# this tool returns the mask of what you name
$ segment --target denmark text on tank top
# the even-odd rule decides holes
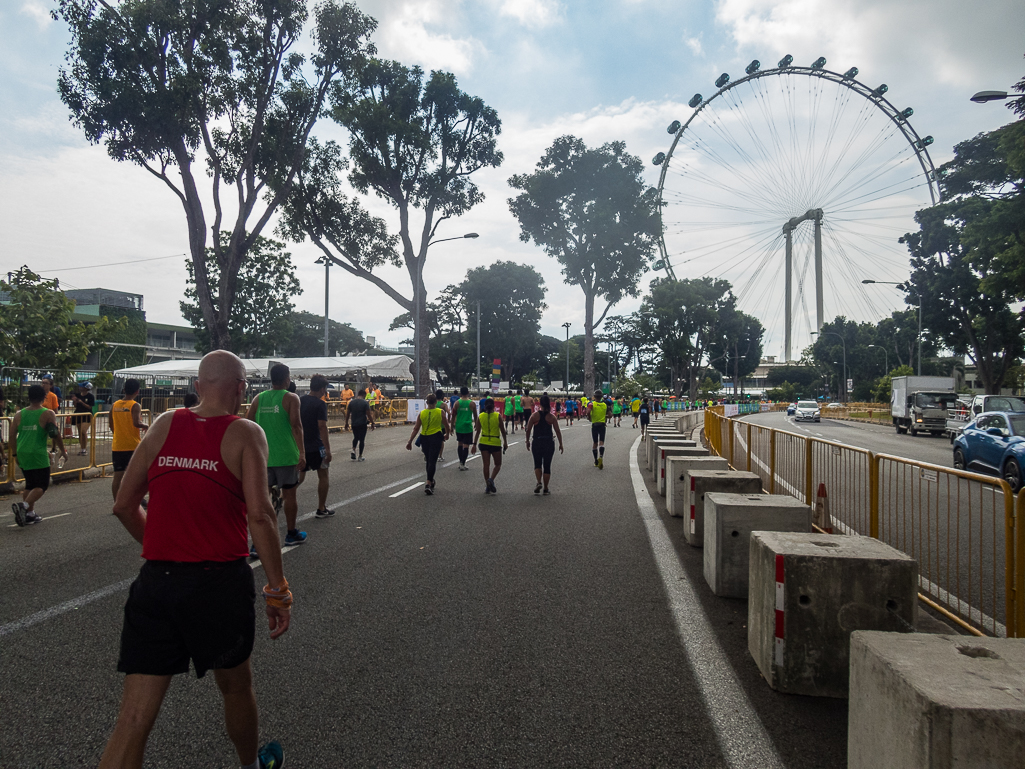
[[[221,444],[226,430],[238,417],[231,415],[204,418],[196,416],[190,409],[179,409],[175,413],[163,447],[148,469],[148,480],[150,497],[143,543],[143,559],[183,562],[214,561],[230,561],[249,556],[247,514],[242,483],[227,467],[221,455]]]

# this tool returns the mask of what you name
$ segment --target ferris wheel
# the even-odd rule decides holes
[[[908,254],[897,238],[915,229],[914,212],[939,201],[937,174],[927,149],[934,138],[920,136],[911,125],[912,108],[897,109],[886,97],[887,84],[871,87],[857,80],[856,66],[843,73],[828,71],[824,57],[807,67],[795,66],[789,54],[774,68],[762,69],[759,60],[751,61],[742,77],[732,82],[725,72],[714,82],[717,89],[709,98],[696,93],[688,103],[693,112],[685,122],[675,121],[666,129],[673,137],[668,152],[657,154],[652,162],[661,167],[657,193],[663,226],[659,260],[652,266],[672,277],[719,277],[731,280],[741,308],[760,319],[766,328],[765,349],[779,349],[785,360],[793,360],[794,340],[807,340],[826,321],[825,312],[858,320],[877,320],[896,297],[867,291],[862,280],[895,281],[907,278]],[[814,316],[807,305],[814,298]]]

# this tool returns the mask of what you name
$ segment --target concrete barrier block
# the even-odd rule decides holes
[[[668,480],[672,478],[668,474],[667,460],[671,457],[677,456],[690,457],[709,457],[709,450],[695,445],[660,444],[657,450],[655,478],[658,491],[661,496],[666,496]]]
[[[689,517],[689,480],[686,474],[689,469],[702,470],[721,470],[725,471],[729,469],[728,461],[724,458],[709,456],[670,456],[666,460],[667,464],[666,477],[667,489],[666,493],[668,511],[671,516],[680,518]]]
[[[848,764],[849,769],[879,769],[884,766],[905,769],[944,769],[948,767],[1007,769],[1025,766],[1025,640],[859,631],[851,635]]]
[[[913,631],[917,608],[917,564],[912,558],[870,537],[768,532],[753,532],[750,537],[748,647],[760,671],[773,689],[787,693],[846,698],[849,685],[850,634],[855,630]]]
[[[745,494],[756,494],[762,491],[761,479],[755,473],[727,470],[687,470],[687,478],[688,510],[685,514],[684,529],[684,540],[693,547],[704,547],[704,517],[705,497],[708,492],[719,492]]]
[[[809,506],[790,496],[759,494],[738,494],[710,492],[706,494],[704,510],[704,541],[703,568],[706,581],[717,596],[747,598],[749,581],[750,535],[756,531],[812,533],[812,512]]]
[[[647,469],[649,472],[653,472],[656,461],[656,446],[664,444],[671,445],[696,446],[696,441],[685,438],[681,435],[677,433],[653,436],[646,441],[647,447],[646,451]]]

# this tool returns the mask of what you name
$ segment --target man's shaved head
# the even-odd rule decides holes
[[[202,416],[212,416],[218,413],[236,413],[245,392],[246,369],[240,358],[228,351],[218,350],[206,354],[200,362],[198,376],[195,386],[201,400],[196,412]]]
[[[246,379],[246,372],[245,367],[241,359],[231,352],[222,350],[215,350],[204,356],[200,363],[198,378],[206,384],[215,386],[228,383],[233,387],[240,379]]]

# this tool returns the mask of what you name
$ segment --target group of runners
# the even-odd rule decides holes
[[[118,670],[126,675],[119,714],[99,767],[142,767],[146,744],[173,676],[194,668],[198,678],[211,671],[222,696],[227,731],[243,769],[280,769],[284,753],[277,741],[258,746],[258,714],[250,660],[255,638],[255,577],[248,559],[258,557],[268,580],[262,591],[270,638],[278,639],[289,629],[293,597],[283,571],[276,515],[283,510],[286,520],[285,546],[305,543],[308,533],[298,530],[296,490],[311,470],[318,474],[318,518],[333,515],[326,502],[331,448],[328,440],[325,377],[313,376],[308,395],[291,393],[289,367],[279,363],[270,369],[271,389],[254,396],[244,419],[236,416],[248,389],[243,361],[227,351],[215,351],[202,358],[192,403],[164,413],[149,428],[142,422],[137,380],[127,380],[123,397],[112,406],[115,463],[114,514],[141,546],[144,561],[125,604]],[[464,387],[456,398],[433,393],[416,419],[406,449],[417,442],[424,454],[427,472],[426,495],[434,495],[437,464],[446,440],[454,433],[461,471],[471,455],[481,452],[486,494],[493,495],[512,428],[524,429],[526,449],[534,456],[535,494],[548,496],[553,454],[564,451],[560,414],[590,422],[594,465],[604,469],[606,427],[624,414],[623,402],[595,393],[593,399],[553,401],[548,394],[510,393],[504,400],[487,397],[474,401]],[[67,456],[54,411],[44,405],[48,391],[40,384],[29,387],[30,406],[18,412],[12,425],[11,448],[26,476],[26,490],[14,513],[19,526],[37,522],[33,507],[49,484],[48,440]],[[375,427],[365,389],[349,398],[346,424],[353,430],[351,461],[362,459],[366,431]],[[651,409],[644,398],[629,401],[643,431]]]

